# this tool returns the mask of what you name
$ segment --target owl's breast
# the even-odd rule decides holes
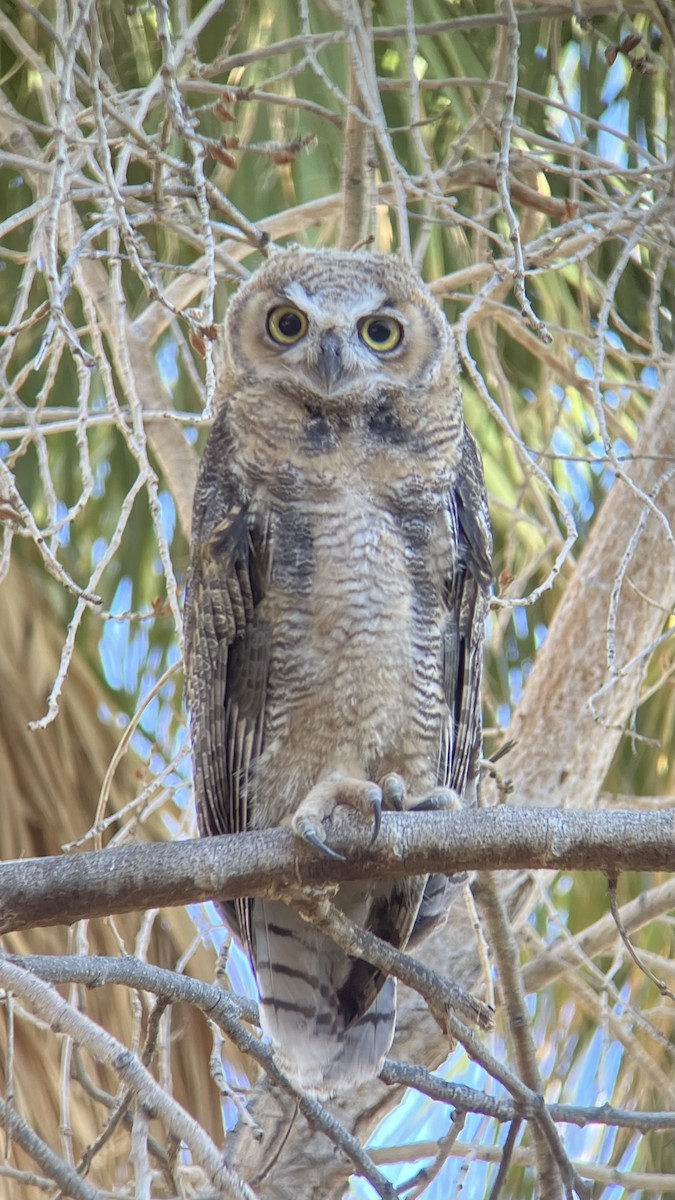
[[[337,769],[370,779],[377,764],[404,762],[407,756],[428,760],[429,777],[433,780],[444,705],[437,674],[441,655],[441,597],[426,567],[422,541],[415,547],[406,535],[405,522],[378,507],[363,489],[352,488],[334,501],[275,511],[269,581],[261,613],[272,637],[264,755],[257,778],[264,788],[263,776],[274,778],[285,791],[289,807],[324,774]]]
[[[373,509],[357,491],[334,502],[314,506],[300,515],[290,511],[278,516],[271,560],[269,588],[265,604],[276,641],[294,656],[302,649],[306,669],[316,685],[353,676],[357,664],[376,666],[378,670],[399,676],[410,657],[409,637],[414,599],[408,552],[400,526],[390,514]],[[355,695],[360,690],[354,677],[350,691]]]

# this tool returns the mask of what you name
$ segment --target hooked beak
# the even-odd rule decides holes
[[[319,348],[319,356],[316,365],[316,371],[324,385],[327,393],[331,392],[335,383],[343,371],[342,348],[340,340],[335,333],[329,331],[323,335]]]

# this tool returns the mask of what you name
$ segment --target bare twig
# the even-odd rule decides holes
[[[456,984],[439,976],[429,968],[358,926],[336,907],[325,894],[311,894],[285,889],[283,895],[284,901],[289,903],[308,921],[336,942],[347,955],[362,958],[416,990],[423,996],[441,1029],[447,1032],[449,1015],[452,1011],[460,1011],[464,1017],[483,1030],[492,1028],[494,1021],[492,1010]]]
[[[520,40],[516,13],[512,0],[501,0],[508,32],[507,59],[509,73],[504,98],[504,112],[501,123],[501,146],[497,164],[496,179],[503,210],[508,220],[515,265],[513,275],[514,289],[522,314],[544,343],[550,343],[552,338],[544,323],[535,314],[525,292],[525,268],[518,221],[512,205],[509,188],[511,135],[513,127],[518,80],[518,53]]]
[[[499,888],[496,876],[489,871],[481,874],[474,886],[474,893],[486,919],[491,947],[498,970],[500,1002],[506,1013],[510,1037],[519,1071],[524,1082],[536,1093],[543,1093],[544,1088],[539,1070],[520,968],[518,945]],[[538,1187],[542,1195],[561,1198],[564,1176],[539,1129],[535,1127],[533,1132],[538,1164]],[[509,1132],[508,1153],[505,1146],[505,1163],[510,1156],[518,1130],[514,1124]],[[502,1184],[499,1179],[495,1183],[494,1195],[498,1195]],[[567,1163],[565,1170],[568,1180],[571,1167]],[[565,1156],[561,1143],[560,1154]]]
[[[348,41],[349,105],[344,128],[344,141],[342,171],[343,210],[338,244],[345,249],[368,242],[373,235],[374,227],[374,175],[376,166],[371,127],[363,117],[362,70],[355,54],[353,43]]]
[[[622,920],[617,900],[617,879],[613,877],[608,880],[608,892],[612,917],[624,945],[629,954],[640,970],[654,985],[661,995],[675,1001],[675,995],[665,982],[657,977],[646,964],[631,942],[629,934]]]
[[[86,1182],[77,1171],[66,1164],[20,1115],[7,1106],[0,1098],[0,1122],[27,1154],[49,1177],[50,1185],[57,1184],[63,1194],[77,1200],[105,1200],[105,1193]],[[30,1178],[26,1178],[24,1182],[30,1182]]]

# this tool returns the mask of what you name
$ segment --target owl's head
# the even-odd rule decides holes
[[[455,378],[453,340],[442,312],[414,270],[394,257],[366,252],[346,252],[295,248],[276,252],[238,291],[229,307],[225,328],[229,367],[235,379],[255,380],[325,407],[366,406],[374,393],[428,385],[447,365]]]

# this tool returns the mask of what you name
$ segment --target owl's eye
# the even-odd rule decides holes
[[[359,325],[359,335],[366,346],[376,352],[385,353],[395,349],[400,343],[403,337],[403,329],[400,323],[394,319],[383,315],[375,315],[364,319]]]
[[[307,317],[302,311],[291,305],[281,305],[270,310],[267,319],[267,331],[272,340],[282,345],[292,345],[301,339],[307,331],[308,325]]]

